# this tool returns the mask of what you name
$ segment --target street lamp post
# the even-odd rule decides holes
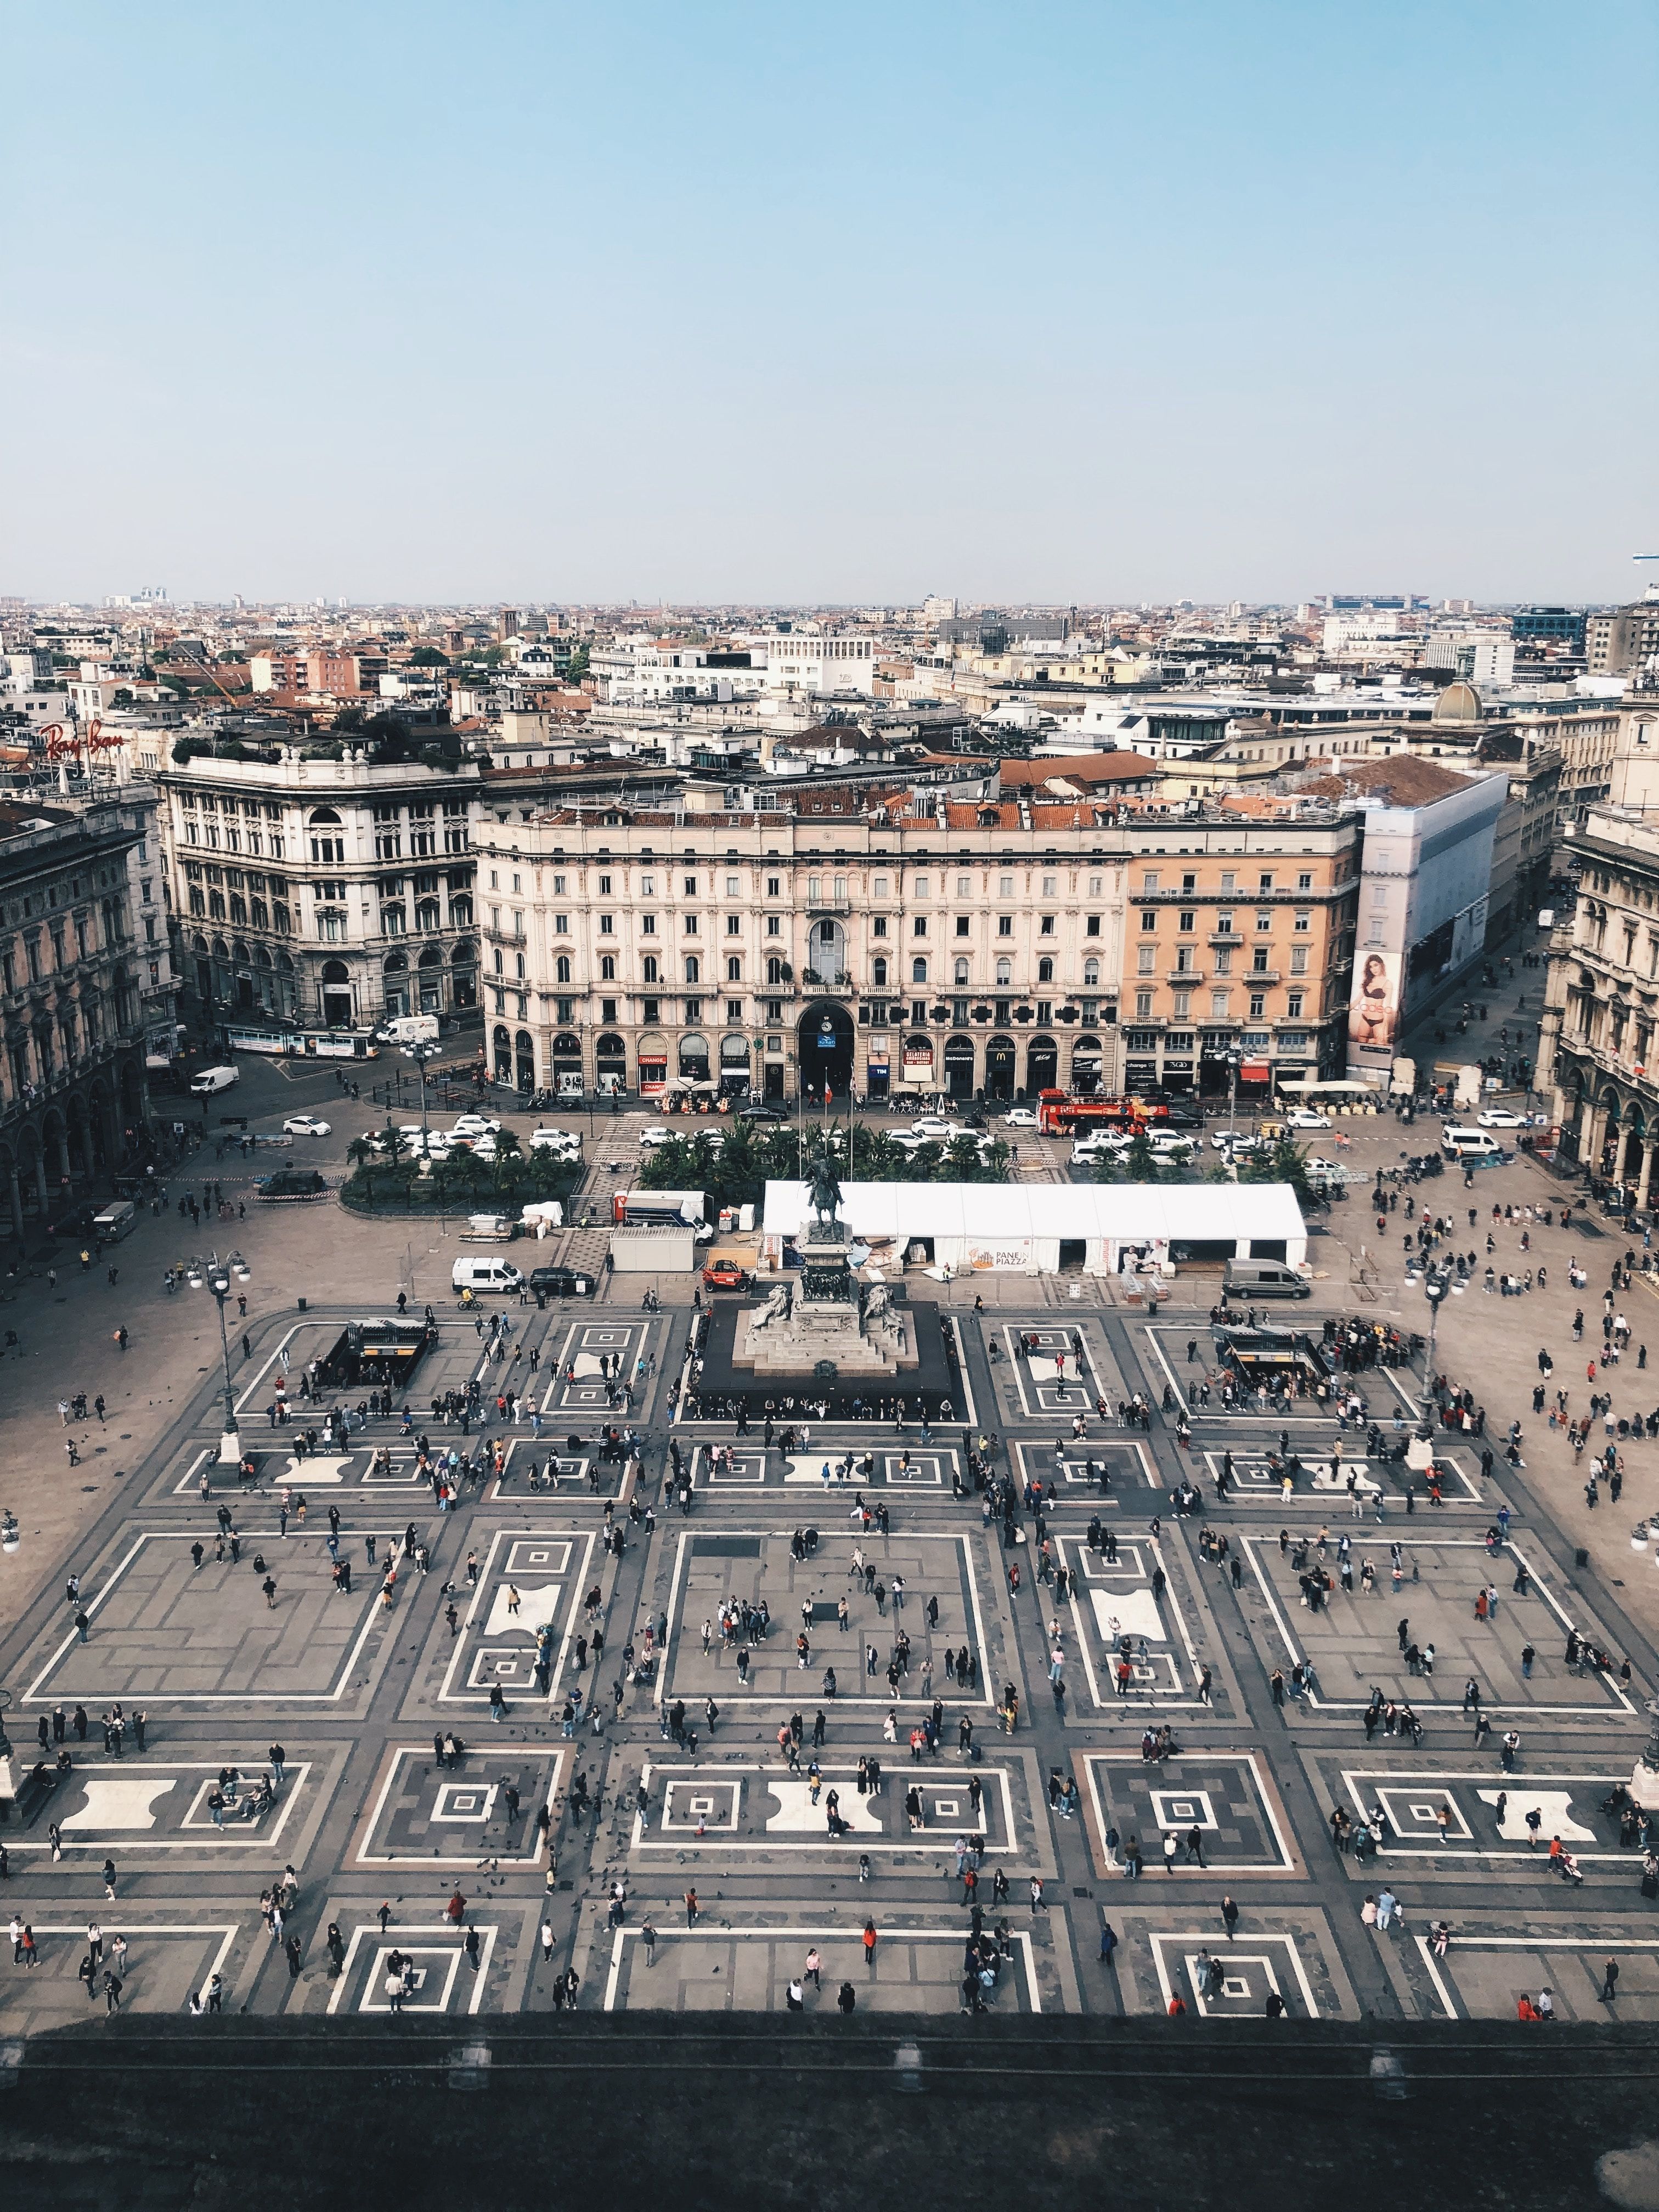
[[[1437,1314],[1449,1285],[1443,1273],[1431,1268],[1425,1273],[1424,1291],[1430,1305],[1430,1322],[1427,1348],[1426,1393],[1431,1399],[1434,1385]]]
[[[251,1272],[239,1252],[232,1252],[222,1262],[214,1255],[205,1263],[193,1262],[186,1276],[191,1288],[201,1288],[204,1283],[213,1291],[218,1310],[221,1328],[224,1392],[224,1405],[218,1463],[226,1466],[240,1466],[240,1442],[231,1377],[226,1309],[234,1283],[245,1283],[251,1279]]]

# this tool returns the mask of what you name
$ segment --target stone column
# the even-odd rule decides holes
[[[1597,1103],[1590,1107],[1582,1127],[1579,1164],[1593,1175],[1598,1174],[1602,1140],[1605,1132],[1605,1109]]]
[[[1644,1144],[1640,1171],[1637,1189],[1636,1206],[1638,1210],[1644,1209],[1648,1205],[1650,1190],[1656,1147],[1656,1140],[1649,1138]]]
[[[61,1179],[66,1183],[70,1180],[71,1168],[65,1127],[60,1123],[57,1139],[59,1172]]]
[[[13,1231],[21,1248],[25,1239],[25,1227],[19,1175],[16,1166],[13,1164],[8,1170],[9,1200]]]
[[[42,1225],[50,1218],[51,1205],[44,1160],[44,1149],[37,1150],[34,1163],[35,1180]]]

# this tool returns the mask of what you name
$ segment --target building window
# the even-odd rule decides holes
[[[599,965],[600,981],[614,981],[616,978],[617,966],[615,956],[608,954],[601,957]]]
[[[969,962],[965,958],[957,958],[954,964],[954,981],[958,987],[966,988],[969,981]]]
[[[959,938],[967,938],[971,934],[970,918],[967,916],[957,916],[955,922],[955,934]]]
[[[648,984],[656,984],[659,981],[659,964],[655,956],[646,955],[642,963],[642,981]]]
[[[1304,994],[1298,991],[1291,991],[1287,994],[1286,1006],[1286,1014],[1290,1018],[1301,1018],[1304,1012]]]
[[[645,998],[641,1004],[641,1018],[646,1024],[655,1025],[660,1021],[660,1000],[653,998]]]
[[[1102,934],[1102,917],[1097,915],[1091,915],[1085,918],[1085,936],[1091,938],[1099,938]]]
[[[927,936],[927,919],[924,916],[915,916],[913,921],[913,935],[920,939]]]
[[[1249,1018],[1256,1020],[1263,1018],[1265,1012],[1265,994],[1254,992],[1249,994]]]
[[[726,963],[726,980],[730,982],[737,982],[741,981],[742,963],[740,957],[730,957]]]
[[[1083,981],[1085,988],[1094,988],[1098,987],[1100,977],[1100,963],[1098,959],[1091,958],[1084,963]]]
[[[1152,1013],[1153,994],[1151,991],[1137,991],[1135,999],[1137,1017],[1142,1020],[1150,1018]]]
[[[1052,957],[1046,957],[1039,960],[1037,966],[1037,982],[1041,984],[1053,983],[1054,962]]]
[[[556,961],[556,983],[568,984],[572,981],[572,963],[569,955],[560,955]],[[497,959],[499,964],[500,956],[498,951]]]
[[[1155,973],[1157,960],[1157,948],[1151,945],[1144,945],[1138,947],[1138,974],[1149,975]]]
[[[1140,928],[1143,933],[1155,932],[1158,921],[1157,909],[1143,909],[1140,915]]]
[[[700,982],[700,961],[696,956],[688,956],[684,962],[684,981],[689,985],[695,985]]]
[[[1313,887],[1313,877],[1311,872],[1304,872],[1298,874],[1297,883],[1297,890],[1303,891],[1311,890]]]
[[[683,933],[689,935],[696,935],[699,933],[699,918],[695,915],[688,915],[684,917]]]
[[[1299,909],[1295,912],[1293,929],[1299,933],[1310,933],[1311,927],[1311,919],[1310,911],[1306,909]]]
[[[885,958],[878,957],[872,961],[872,971],[873,985],[878,988],[886,988],[888,982],[888,963]]]
[[[1012,984],[1012,961],[1006,957],[1000,957],[995,964],[995,986],[1000,989],[1010,988]]]
[[[641,914],[639,918],[640,933],[644,936],[651,936],[656,934],[657,922],[654,914]]]
[[[1211,992],[1211,1007],[1212,1018],[1218,1020],[1227,1018],[1231,998],[1230,990],[1218,989]]]
[[[1052,938],[1055,933],[1055,917],[1050,914],[1041,916],[1039,933],[1041,937]]]
[[[728,999],[726,1002],[726,1018],[728,1024],[740,1024],[744,1017],[744,1001],[740,999]]]
[[[927,963],[925,958],[918,957],[912,961],[912,980],[913,985],[925,984],[927,980]]]
[[[726,933],[727,936],[739,936],[742,932],[741,917],[736,915],[728,915],[726,920]]]
[[[608,913],[601,914],[599,919],[599,933],[607,936],[614,935],[614,916]]]
[[[1308,972],[1309,958],[1309,947],[1302,944],[1291,947],[1291,972],[1295,975],[1304,975]]]

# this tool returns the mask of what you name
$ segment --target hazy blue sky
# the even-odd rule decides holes
[[[1640,584],[1629,555],[1658,549],[1654,147],[1659,17],[1646,0],[1290,4],[840,5],[192,5],[9,9],[0,175],[8,273],[0,318],[0,591],[87,595],[164,582],[182,596],[697,599],[1289,598],[1335,587],[1611,599]]]

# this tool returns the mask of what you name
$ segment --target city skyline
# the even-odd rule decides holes
[[[1655,536],[1652,441],[1595,437],[1599,424],[1644,421],[1656,312],[1637,156],[1656,38],[1647,11],[1615,4],[1573,30],[1540,8],[1357,15],[1326,9],[1046,11],[1014,29],[981,9],[775,21],[740,7],[586,21],[567,11],[497,10],[487,40],[442,9],[222,21],[191,9],[142,27],[108,14],[17,27],[19,77],[64,96],[29,104],[11,132],[7,188],[17,233],[51,241],[55,265],[0,343],[0,389],[12,429],[0,483],[17,528],[0,591],[90,602],[164,574],[179,599],[424,604],[908,605],[937,590],[994,605],[1294,603],[1334,587],[1516,600],[1620,601],[1640,585],[1628,563]]]

